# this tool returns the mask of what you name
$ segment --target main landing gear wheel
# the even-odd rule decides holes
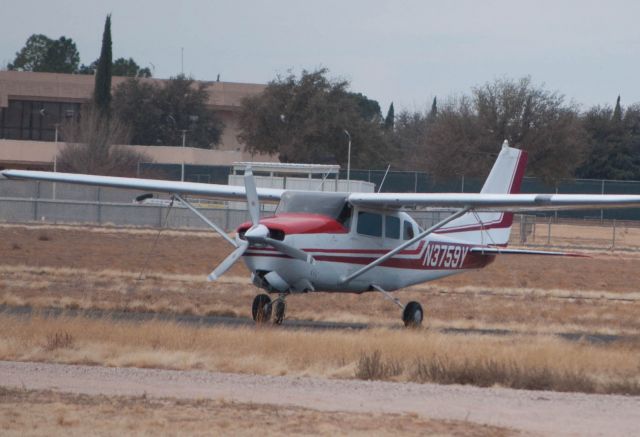
[[[406,328],[417,328],[421,326],[423,318],[423,309],[419,302],[411,301],[405,307],[403,311],[402,318]]]
[[[252,306],[252,314],[253,320],[257,323],[265,323],[269,321],[271,317],[272,310],[272,306],[271,299],[267,294],[258,294],[254,299]]]
[[[277,299],[274,303],[275,308],[274,309],[274,319],[273,323],[276,325],[280,325],[284,320],[285,316],[286,304],[284,300],[285,299]]]

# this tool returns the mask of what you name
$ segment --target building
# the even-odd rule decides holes
[[[56,149],[64,144],[55,145],[56,125],[78,114],[82,105],[91,98],[94,87],[94,76],[90,75],[0,71],[0,168],[12,167],[40,169],[51,168]],[[189,148],[137,146],[159,163],[216,164],[229,164],[235,161],[253,160],[268,161],[277,160],[272,156],[252,156],[244,151],[243,145],[237,141],[238,127],[238,114],[242,98],[263,92],[265,85],[214,81],[205,83],[210,105],[226,125],[217,150],[206,150]],[[128,79],[124,77],[113,77],[112,84],[113,88]],[[162,82],[165,79],[140,79],[145,81]]]

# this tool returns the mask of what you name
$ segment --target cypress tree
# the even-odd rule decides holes
[[[384,129],[387,130],[393,130],[394,126],[395,115],[394,112],[394,106],[392,101],[391,103],[384,121]]]
[[[622,121],[622,112],[620,102],[620,95],[618,95],[615,108],[613,114],[612,119],[614,123],[621,123]]]
[[[94,98],[95,104],[99,111],[103,113],[108,113],[110,105],[111,99],[112,60],[111,20],[110,13],[106,18],[103,35],[101,52],[96,71],[95,80]]]
[[[434,97],[432,104],[431,110],[429,115],[431,119],[432,118],[435,118],[437,115],[438,110],[437,105],[437,97]]]

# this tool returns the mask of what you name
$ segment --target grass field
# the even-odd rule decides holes
[[[268,327],[258,328],[196,327],[163,321],[133,322],[118,322],[80,317],[62,318],[23,317],[0,315],[0,360],[37,361],[122,367],[146,367],[187,370],[193,369],[274,375],[312,376],[422,382],[457,383],[485,386],[497,385],[514,388],[602,393],[640,394],[640,342],[615,343],[607,346],[568,342],[550,336],[504,337],[435,334],[425,330],[414,331],[382,329],[359,331],[294,331]]]
[[[511,387],[610,393],[639,393],[640,341],[618,342],[604,346],[566,342],[544,333],[558,332],[617,333],[640,336],[639,254],[593,253],[591,258],[502,257],[486,269],[415,287],[396,293],[402,301],[420,300],[426,308],[426,329],[414,332],[386,329],[400,324],[398,308],[375,293],[356,295],[309,294],[289,296],[287,312],[290,318],[371,323],[379,327],[371,331],[330,333],[257,329],[194,328],[166,322],[114,323],[108,320],[19,318],[1,315],[0,359],[214,370],[236,372],[327,376],[337,378],[364,378],[447,383],[458,382],[486,386],[496,384]],[[210,233],[167,231],[153,247],[156,232],[151,230],[48,226],[2,226],[0,244],[0,303],[15,306],[103,309],[173,313],[247,316],[256,290],[248,281],[246,268],[239,262],[220,282],[206,283],[205,276],[230,251],[223,241]],[[502,328],[532,335],[502,337],[441,335],[428,329],[440,327]]]

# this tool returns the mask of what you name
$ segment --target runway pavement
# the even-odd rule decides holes
[[[0,305],[0,314],[5,314],[28,317],[36,314],[47,317],[58,317],[62,316],[73,317],[79,316],[93,318],[110,318],[116,321],[124,321],[141,322],[151,320],[169,321],[187,324],[211,326],[254,326],[255,322],[249,318],[222,316],[208,316],[145,312],[131,312],[93,309],[33,308],[29,306],[16,306]],[[378,325],[370,324],[297,320],[287,319],[279,327],[283,329],[306,330],[362,330],[374,328]],[[584,341],[594,344],[606,344],[615,342],[640,341],[640,335],[619,335],[583,332],[556,332],[551,334],[570,341]],[[431,328],[437,332],[454,335],[474,334],[479,335],[507,336],[512,335],[535,335],[539,333],[515,331],[503,329],[489,329],[444,327],[442,328]],[[396,329],[406,329],[399,323]]]

